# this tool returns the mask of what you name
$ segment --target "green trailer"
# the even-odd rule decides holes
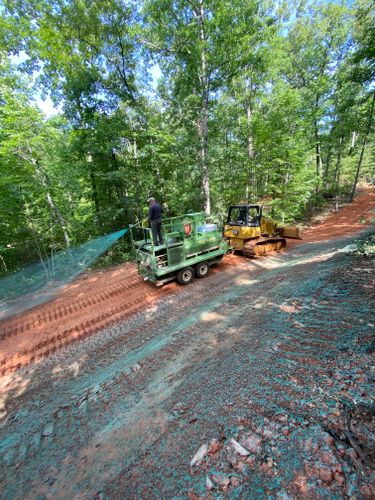
[[[130,233],[139,273],[144,279],[160,285],[172,280],[177,279],[179,283],[185,285],[191,282],[194,277],[203,278],[208,274],[210,266],[218,263],[229,249],[228,243],[222,238],[222,225],[216,222],[214,218],[207,219],[204,213],[190,213],[180,216],[163,219],[162,227],[163,245],[154,245],[150,228],[142,227],[142,223],[130,226]]]

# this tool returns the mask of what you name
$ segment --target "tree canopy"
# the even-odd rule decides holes
[[[0,272],[9,272],[56,249],[61,249],[126,226],[144,217],[147,197],[151,195],[164,203],[167,214],[176,215],[193,209],[225,214],[230,203],[243,201],[264,203],[277,221],[290,222],[303,217],[330,197],[338,204],[344,196],[353,197],[359,180],[374,181],[375,17],[372,0],[353,2],[240,0],[3,0],[0,15]],[[36,98],[49,96],[62,111],[47,119],[36,105]],[[157,83],[153,75],[160,73]]]

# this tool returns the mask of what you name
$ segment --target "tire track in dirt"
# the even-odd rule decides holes
[[[9,467],[27,459],[33,459],[45,447],[51,447],[68,432],[74,432],[84,426],[88,426],[93,415],[101,414],[105,415],[118,401],[126,395],[127,405],[136,404],[139,397],[140,385],[133,380],[138,371],[125,366],[121,358],[118,371],[114,366],[105,379],[94,383],[90,373],[87,380],[80,384],[79,396],[69,400],[69,404],[61,404],[44,411],[44,417],[39,419],[42,423],[21,439],[17,439],[1,453],[2,461]],[[184,311],[190,311],[190,322],[195,323],[201,306],[201,291],[208,290],[205,297],[206,301],[229,288],[233,285],[224,273],[212,273],[203,281],[197,281],[193,285],[198,293],[193,294],[186,288],[182,288],[179,300],[175,297],[176,302],[175,315],[183,315]],[[166,358],[172,359],[175,367],[174,357],[179,350],[173,342],[181,342],[181,337],[174,339],[175,324],[171,324],[164,335],[170,335],[172,344],[168,342],[161,348],[157,348],[161,366]],[[130,336],[137,337],[143,333],[161,326],[164,323],[160,319],[164,312],[159,310],[158,317],[147,322],[147,328],[143,325],[129,331]],[[145,345],[146,356],[141,356],[143,369],[157,370],[157,364],[154,359],[154,351],[149,351]],[[87,432],[84,437],[77,436],[75,441],[83,444],[87,438]],[[246,270],[239,274],[245,277],[249,274]],[[128,354],[136,358],[136,352],[132,351]],[[123,344],[126,337],[120,337]],[[186,351],[182,353],[186,357]]]
[[[99,306],[104,302],[126,292],[130,292],[139,286],[139,280],[136,275],[134,278],[129,279],[129,282],[111,286],[106,290],[102,292],[88,295],[82,299],[76,299],[73,303],[59,304],[52,303],[50,308],[46,311],[31,313],[28,318],[26,324],[24,319],[12,320],[5,321],[1,333],[1,340],[18,334],[33,327],[39,327],[55,321],[60,321],[72,314],[94,306]]]
[[[303,498],[332,497],[342,498],[350,490],[353,472],[352,447],[343,439],[338,441],[339,453],[329,432],[339,434],[342,410],[339,399],[347,396],[358,402],[362,394],[344,375],[343,386],[333,389],[330,370],[341,369],[339,350],[352,349],[356,341],[350,325],[355,323],[360,339],[371,326],[367,323],[375,319],[370,300],[365,301],[354,285],[348,289],[344,286],[336,287],[336,279],[343,261],[349,262],[350,257],[328,258],[317,266],[311,259],[307,266],[285,269],[279,268],[280,282],[273,280],[278,275],[272,273],[248,287],[248,296],[237,295],[235,309],[231,311],[234,328],[238,324],[247,327],[232,347],[222,342],[222,351],[212,359],[201,359],[199,363],[192,363],[179,393],[175,395],[183,408],[192,403],[198,420],[205,420],[199,429],[192,429],[189,418],[182,415],[178,421],[147,454],[142,455],[142,478],[139,473],[139,460],[124,469],[117,480],[108,484],[105,494],[114,499],[117,493],[124,492],[135,498],[143,494],[151,498],[180,496],[203,497],[206,493],[206,475],[214,472],[222,477],[235,477],[247,485],[245,490],[230,488],[228,497],[249,498],[263,497],[252,485],[259,487],[264,484],[264,497],[268,497],[271,472],[265,457],[272,457],[278,464],[278,478],[287,478],[292,489],[293,475],[288,479],[287,456],[273,454],[279,452],[274,440],[280,433],[286,441],[286,450],[293,449],[294,441],[288,441],[290,435],[299,437],[299,431],[306,440],[306,447],[313,445],[325,451],[323,463],[318,463],[319,470],[327,470],[326,457],[338,457],[345,474],[340,473],[340,482],[320,484],[318,472],[310,481],[317,479],[319,496],[312,494]],[[203,460],[203,464],[187,473],[189,461],[203,442],[209,443],[211,438],[218,438],[224,421],[227,442],[232,436],[239,441],[246,429],[261,437],[262,446],[257,459],[261,472],[256,469],[253,457],[251,463],[252,475],[247,471],[242,477],[241,468],[236,469],[239,457],[223,453]],[[369,379],[361,385],[370,397],[372,389]],[[304,466],[305,454],[301,454],[299,474],[305,474]],[[161,475],[169,466],[172,470],[171,480]],[[288,488],[288,495],[298,498],[298,491],[292,493]],[[298,466],[292,455],[292,470]],[[363,276],[363,288],[368,280],[368,276]],[[285,483],[276,485],[283,491]],[[226,330],[218,323],[217,330]],[[342,366],[349,362],[344,357]],[[316,434],[321,439],[315,444]],[[303,431],[294,430],[298,425]],[[364,367],[370,355],[363,362]]]
[[[140,297],[137,297],[121,305],[111,309],[89,320],[79,323],[72,328],[64,330],[60,333],[48,336],[45,340],[34,345],[29,349],[25,349],[18,352],[14,355],[0,360],[0,365],[1,369],[0,374],[4,376],[30,363],[41,360],[46,356],[59,349],[85,337],[93,334],[105,328],[108,324],[123,320],[139,310]],[[106,300],[111,297],[106,297]]]
[[[89,294],[82,298],[75,299],[77,293],[72,297],[64,298],[64,302],[60,303],[59,298],[49,304],[42,306],[41,311],[32,311],[13,321],[7,319],[0,353],[0,376],[4,376],[17,370],[27,365],[41,360],[52,353],[72,343],[92,335],[116,322],[122,321],[168,296],[172,294],[179,294],[184,291],[184,287],[180,287],[173,283],[161,289],[143,281],[138,275],[133,264],[130,270],[133,275],[126,282],[107,286],[99,292]],[[214,267],[205,281],[207,287],[211,277],[215,276],[219,272],[228,272],[235,257],[229,255],[226,262]],[[249,264],[244,260],[240,258],[236,265]],[[79,296],[83,293],[78,286]],[[66,323],[74,326],[65,326]]]
[[[265,416],[269,415],[269,410],[296,412],[300,415],[306,411],[306,406],[309,406],[309,415],[314,414],[318,421],[322,420],[321,411],[316,404],[316,385],[315,380],[318,375],[324,378],[327,368],[327,359],[324,352],[333,353],[339,344],[343,350],[346,346],[351,346],[353,342],[353,336],[350,329],[346,326],[357,319],[365,334],[367,327],[367,321],[359,321],[360,317],[365,317],[370,322],[375,319],[374,314],[370,310],[366,310],[364,315],[360,296],[357,300],[352,290],[335,289],[328,280],[323,282],[322,286],[317,289],[310,300],[305,301],[304,310],[300,310],[295,316],[292,312],[286,322],[290,324],[289,330],[284,336],[285,340],[276,343],[270,351],[274,351],[271,373],[263,378],[253,402],[259,407],[258,411]],[[357,303],[358,318],[353,317],[350,313],[346,312],[343,297],[350,296],[352,302]],[[292,373],[282,378],[277,373],[285,372],[285,366]],[[306,309],[309,319],[309,327],[303,324]],[[295,296],[300,296],[298,289],[293,291]],[[331,316],[337,321],[330,321]],[[362,281],[366,283],[366,276]]]
[[[167,378],[168,373],[163,367],[170,362],[177,372],[172,378],[176,383],[182,381],[178,394],[170,396],[183,401],[186,380],[212,360],[212,367],[221,353],[231,351],[228,325],[247,323],[241,317],[251,308],[252,323],[264,324],[264,310],[258,308],[272,288],[276,292],[284,287],[283,281],[288,282],[288,273],[298,272],[300,256],[294,262],[290,261],[290,269],[276,268],[257,280],[255,268],[249,263],[231,275],[223,272],[210,274],[205,280],[197,281],[169,297],[169,308],[159,308],[142,323],[131,325],[124,335],[114,338],[110,349],[105,348],[105,368],[98,367],[94,373],[82,370],[78,378],[71,377],[70,397],[62,390],[51,396],[51,402],[43,401],[44,396],[35,391],[45,404],[38,410],[38,420],[34,423],[31,414],[25,417],[26,422],[33,422],[33,428],[9,421],[6,437],[9,446],[1,451],[0,458],[6,466],[6,491],[10,492],[13,483],[17,492],[28,492],[28,497],[33,498],[33,486],[53,491],[67,492],[61,487],[71,488],[65,474],[81,462],[86,470],[85,453],[90,446],[99,453],[102,445],[96,450],[96,440],[88,444],[88,440],[96,438],[98,430],[122,419],[125,413],[132,415],[137,404],[141,410],[145,405],[141,400],[154,378]],[[293,371],[293,380],[280,374],[260,377],[258,384],[263,390],[252,389],[253,406],[259,409],[259,415],[286,409],[292,414],[313,400],[314,394],[309,395],[301,385],[303,380],[314,377],[324,369],[324,364],[309,366],[299,359],[293,361],[280,354],[285,350],[286,354],[298,343],[321,342],[322,319],[331,308],[324,301],[330,302],[333,296],[324,294],[324,280],[319,288],[311,287],[311,299],[302,306],[291,301],[282,301],[281,307],[276,299],[270,315],[278,308],[283,321],[290,325],[286,339],[264,331],[261,339],[267,348],[267,361],[272,370],[277,360],[282,361],[284,374]],[[121,467],[124,467],[124,454],[139,468],[137,441],[147,442],[147,436],[155,434],[155,422],[147,420],[147,429],[131,427],[129,450],[123,450],[122,443],[115,448],[120,450]],[[235,389],[224,377],[219,386],[219,395],[215,396],[210,383],[210,374],[205,374],[211,405],[216,399],[222,400],[221,392],[228,389],[231,394]],[[139,498],[142,492],[136,480],[118,488],[116,492],[124,492],[132,498]],[[160,348],[151,349],[141,341],[151,333],[150,344],[154,343],[154,336],[169,335],[170,339]],[[312,307],[319,317],[310,328],[303,328],[303,312]],[[197,445],[186,427],[182,433],[184,440],[185,475],[189,463],[185,451],[186,447]],[[323,336],[327,343],[327,350],[333,350],[339,330],[323,331]],[[213,351],[205,350],[201,343],[208,345],[211,331],[217,333],[217,347]],[[140,370],[135,366],[133,370],[125,363],[119,350],[121,346],[127,356],[140,363]],[[197,379],[190,380],[189,393],[195,407]],[[162,411],[167,425],[157,434],[163,448],[163,433],[167,428],[170,409]],[[105,481],[94,473],[90,488],[102,486]],[[321,347],[311,346],[311,356],[321,359]],[[188,357],[188,363],[176,366],[174,360],[179,355]],[[46,393],[50,384],[51,370],[45,368]],[[75,460],[70,468],[63,460],[67,455],[73,461],[72,454]],[[206,322],[201,314],[206,308],[211,315]],[[93,366],[101,358],[99,352],[92,356]],[[137,341],[140,358],[129,340]],[[118,353],[117,364],[111,360],[111,351]],[[79,344],[69,347],[76,352],[71,358],[77,357]],[[277,316],[274,320],[276,334],[280,332]],[[12,431],[21,429],[24,433],[13,437]],[[155,497],[165,497],[161,490],[155,490]],[[164,318],[164,312],[169,309],[174,313]],[[157,405],[161,402],[156,398],[148,405]],[[176,494],[181,484],[174,480]],[[232,359],[242,358],[237,350]],[[148,483],[155,485],[144,470]],[[273,300],[268,299],[264,305],[266,309]],[[250,332],[250,340],[260,334]],[[37,372],[31,372],[35,378],[42,379]],[[299,297],[298,286],[293,296]],[[293,314],[293,310],[299,308],[300,313]],[[195,451],[188,449],[190,458]],[[240,346],[241,353],[249,351]],[[32,401],[32,392],[26,395]],[[87,485],[80,483],[81,490]],[[241,290],[241,282],[246,283]],[[328,289],[328,294],[336,292]],[[46,367],[51,367],[45,359]]]
[[[42,314],[35,314],[27,319],[18,321],[15,325],[11,322],[6,326],[1,344],[0,366],[2,375],[35,361],[68,344],[92,334],[112,323],[124,319],[155,299],[160,299],[160,292],[151,289],[136,276],[130,282],[117,286],[112,286],[105,290],[67,304],[58,304]],[[166,290],[162,295],[167,295]]]
[[[61,291],[55,300],[31,310],[21,316],[0,321],[0,377],[31,363],[42,360],[46,356],[72,343],[92,335],[109,325],[127,318],[155,303],[159,303],[170,295],[182,293],[182,288],[173,283],[158,289],[148,283],[144,283],[137,273],[135,265],[127,263],[116,269],[98,273],[77,280]],[[330,237],[363,228],[359,221],[361,217],[368,217],[375,204],[375,192],[369,191],[359,195],[353,204],[343,208],[340,212],[329,217],[318,227],[306,229],[302,243],[318,241],[329,233]],[[248,265],[242,257],[229,255],[216,269],[211,270],[214,274],[218,272],[230,273],[231,269]],[[291,249],[302,242],[294,241],[287,246]]]

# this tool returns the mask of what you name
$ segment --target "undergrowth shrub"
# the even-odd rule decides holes
[[[368,257],[375,257],[375,233],[371,234],[366,240],[361,241],[357,241],[356,244],[357,248],[355,253],[358,255]]]

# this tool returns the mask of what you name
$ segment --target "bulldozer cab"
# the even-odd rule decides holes
[[[227,225],[238,226],[255,227],[259,227],[261,222],[262,214],[262,207],[259,205],[233,205],[229,207]]]

